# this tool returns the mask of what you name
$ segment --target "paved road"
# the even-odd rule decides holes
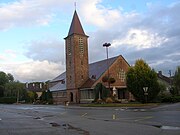
[[[0,135],[42,135],[40,134],[49,135],[180,135],[180,103],[176,104],[164,105],[154,108],[86,108],[75,106],[64,107],[59,105],[55,106],[41,105],[0,105]]]

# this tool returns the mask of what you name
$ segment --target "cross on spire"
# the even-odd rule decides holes
[[[74,2],[74,5],[76,11],[76,2]]]

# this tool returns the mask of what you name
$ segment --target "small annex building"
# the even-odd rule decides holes
[[[85,33],[83,29],[76,11],[75,12],[71,24],[68,35],[65,39],[66,57],[66,71],[61,74],[49,82],[49,89],[53,95],[53,99],[55,104],[60,104],[65,102],[76,103],[83,103],[92,102],[94,99],[94,95],[93,90],[97,83],[101,82],[107,87],[109,87],[107,83],[102,82],[103,77],[108,75],[109,70],[109,76],[114,78],[117,81],[109,86],[116,96],[117,100],[124,101],[129,101],[134,99],[131,93],[127,91],[126,82],[126,73],[130,65],[127,62],[122,55],[96,62],[89,64],[88,59],[88,37]]]

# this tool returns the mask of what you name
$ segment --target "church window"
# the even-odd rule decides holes
[[[79,46],[80,54],[82,54],[83,56],[84,52],[83,39],[82,37],[79,37]]]
[[[69,79],[71,83],[72,80],[72,77],[70,75]]]
[[[71,38],[69,38],[68,41],[68,49],[67,52],[68,50],[68,55],[71,55]]]
[[[69,67],[71,67],[71,59],[69,62]]]
[[[83,65],[83,61],[81,61],[81,65]]]
[[[81,77],[82,81],[84,78],[84,76],[82,74]]]
[[[124,70],[120,68],[118,74],[117,75],[121,82],[124,82],[125,80],[125,76],[126,78],[125,73],[125,71]]]
[[[94,99],[94,95],[93,90],[89,89],[87,90],[82,90],[80,91],[81,95],[80,93],[81,96],[81,99]]]

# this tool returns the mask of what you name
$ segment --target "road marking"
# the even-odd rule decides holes
[[[61,114],[62,115],[67,113],[65,112],[63,112],[59,114]]]
[[[140,119],[133,120],[135,121],[138,122],[136,121],[140,121],[153,118],[152,116],[146,116],[148,117],[143,117]]]
[[[0,122],[2,120],[0,117]]]
[[[84,113],[84,114],[80,116],[83,117],[87,115],[87,113]]]

